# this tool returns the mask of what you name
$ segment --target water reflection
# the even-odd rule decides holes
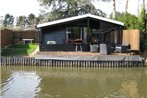
[[[1,90],[1,94],[2,98],[35,98],[33,97],[37,94],[36,93],[40,91],[40,87],[39,86],[41,78],[34,72],[19,71],[9,70],[8,73],[10,73],[8,77],[7,76],[8,74],[5,75],[3,74],[8,72],[3,71],[3,67],[2,69],[2,75]]]
[[[82,67],[84,68],[58,67],[54,67],[40,66],[36,67],[26,66],[4,66],[6,67],[2,67],[2,80],[1,84],[2,88],[1,96],[4,98],[70,98],[122,98],[147,98],[147,68],[86,68]]]
[[[137,88],[137,82],[133,80],[129,80],[131,81],[124,81],[122,82],[120,92],[124,95],[130,96],[130,97],[134,98],[138,98],[139,96],[139,94]]]

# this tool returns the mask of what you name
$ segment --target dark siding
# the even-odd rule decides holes
[[[76,45],[74,44],[56,44],[54,45],[44,45],[40,46],[40,51],[75,51]],[[86,52],[90,51],[90,49],[89,44],[82,44],[82,51],[86,51]],[[78,46],[78,50],[81,50],[79,48]]]
[[[65,38],[65,30],[64,29],[62,30],[55,31],[47,32],[43,32],[43,44],[46,45],[47,43],[47,41],[56,41],[56,44],[64,44]]]

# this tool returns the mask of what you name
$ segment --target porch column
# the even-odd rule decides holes
[[[66,39],[65,39],[67,43],[69,37],[68,36],[68,28],[66,28]]]
[[[88,39],[87,37],[87,42],[89,45],[89,41],[90,29],[90,22],[88,17],[87,22],[87,33]]]
[[[87,28],[85,26],[83,29],[83,39],[84,43],[88,44],[87,43]]]
[[[117,29],[114,31],[114,41],[116,45],[118,42],[118,33],[119,33]]]
[[[42,44],[43,46],[42,40],[42,36],[43,30],[40,28],[38,28],[38,34],[39,32],[38,37],[39,48],[39,52],[40,51]]]
[[[90,34],[90,28],[89,21],[89,17],[87,20],[87,23],[88,35]]]
[[[83,27],[80,27],[80,39],[84,40],[83,39]]]
[[[42,30],[43,29],[39,28],[39,43],[41,46],[42,42]]]

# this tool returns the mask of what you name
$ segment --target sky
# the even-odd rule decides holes
[[[39,10],[44,8],[39,6],[39,2],[36,0],[0,0],[0,16],[6,16],[4,15],[8,13],[14,16],[15,17],[17,17],[23,15],[27,16],[31,13],[36,14],[34,15],[38,16],[40,12],[41,11]],[[112,2],[106,3],[101,3],[95,2],[93,3],[96,7],[96,8],[100,9],[109,15],[111,14],[113,6],[112,8]],[[143,1],[141,0],[129,0],[129,4],[128,11],[133,14],[137,15],[137,11],[138,1]],[[122,11],[120,12],[124,11],[125,7],[125,4],[126,0],[116,0],[116,7],[117,11]],[[139,4],[141,7],[142,2],[140,2]],[[147,0],[146,1],[146,7],[147,5]]]
[[[30,13],[34,13],[37,17],[38,16],[40,12],[39,9],[41,9],[40,5],[39,7],[39,2],[36,0],[0,0],[0,16],[6,16],[4,15],[8,13],[16,17],[22,15],[28,16]]]
[[[128,5],[129,5],[128,8],[128,12],[134,15],[137,15],[139,11],[138,10],[138,3],[139,5],[139,9],[141,9],[142,5],[142,0],[129,0]],[[104,2],[100,3],[96,2],[92,4],[96,5],[95,6],[95,7],[100,9],[104,12],[105,12],[109,15],[112,13],[113,9],[113,2]],[[125,8],[126,0],[116,0],[116,11],[120,12],[124,12],[125,10]],[[145,4],[147,8],[147,0],[145,0]],[[93,0],[95,1],[97,0]]]

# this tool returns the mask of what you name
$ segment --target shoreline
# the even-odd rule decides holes
[[[100,58],[96,57],[95,56],[95,60],[94,57],[89,57],[88,55],[88,58],[80,58],[84,56],[74,56],[74,60],[73,58],[68,58],[70,57],[62,59],[56,57],[48,58],[49,59],[45,58],[42,58],[38,59],[40,58],[30,57],[1,57],[1,64],[2,66],[9,65],[18,65],[35,66],[49,66],[54,67],[52,66],[61,67],[145,67],[144,62],[145,64],[144,60],[146,59],[142,60],[140,59],[143,57],[133,56],[126,57],[122,56],[123,57],[114,56],[111,60],[112,56],[106,58],[103,56],[98,57]],[[116,59],[117,58],[119,59]]]

